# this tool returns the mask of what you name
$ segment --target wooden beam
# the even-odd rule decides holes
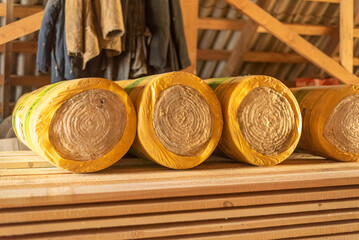
[[[340,61],[341,65],[351,73],[353,72],[353,19],[353,13],[354,5],[353,0],[341,0],[340,3],[340,34],[339,51]]]
[[[30,16],[17,21],[6,25],[0,28],[0,45],[1,45],[14,40],[20,37],[34,32],[39,30],[40,28],[43,15],[44,11],[41,11],[41,12],[34,14]]]
[[[199,18],[198,21],[198,28],[201,29],[223,30],[239,30],[239,31],[243,30],[246,24],[246,20],[242,20],[240,19],[236,20],[232,19],[209,18]]]
[[[251,51],[253,52],[248,52],[244,55],[243,62],[261,62],[282,63],[307,63],[308,61],[300,55],[296,54],[279,53],[273,52],[263,52]],[[200,49],[198,49],[197,52],[198,59],[203,60],[228,60],[229,56],[231,55],[231,51],[225,50]]]
[[[13,41],[12,44],[12,52],[17,53],[28,53],[35,54],[37,51],[37,41]],[[0,45],[0,50],[1,54],[3,51],[4,53],[5,47],[4,45]]]
[[[305,24],[287,24],[281,23],[285,26],[289,28],[294,31],[300,35],[319,36],[332,34],[335,29],[334,27],[330,27],[321,25]],[[258,32],[268,32],[268,30],[263,27],[259,27],[258,30]]]
[[[198,0],[186,1],[188,0],[182,0],[180,1],[181,5],[183,18],[184,33],[185,32],[187,46],[189,58],[191,62],[191,65],[187,68],[183,70],[194,74],[196,73],[196,63],[197,55],[196,57],[197,47],[197,36],[198,28],[197,24],[198,16],[198,7],[199,5]]]
[[[309,61],[338,79],[345,83],[352,84],[359,84],[359,78],[354,75],[344,68],[339,64],[322,52],[291,29],[283,24],[268,13],[249,0],[227,0],[229,3],[241,11],[283,42],[304,57]]]
[[[244,57],[244,61],[247,62],[260,62],[281,63],[307,63],[308,61],[303,57],[297,54],[280,53],[272,52],[248,52]]]
[[[313,2],[320,2],[331,3],[335,3],[339,4],[340,2],[340,0],[306,0],[304,1]]]
[[[47,85],[51,83],[51,79],[50,76],[46,75],[38,75],[40,76],[28,75],[21,76],[15,75],[11,75],[10,80],[11,78],[11,86],[26,86],[43,87],[41,86]],[[4,80],[4,76],[0,75],[0,85],[2,84]]]
[[[4,57],[4,76],[2,84],[2,99],[3,97],[2,106],[1,118],[4,119],[9,115],[10,115],[10,110],[9,106],[10,100],[11,80],[10,77],[12,66],[11,62],[12,56],[12,44],[13,43],[9,42],[5,44]],[[12,0],[7,0],[6,5],[6,21],[5,19],[6,24],[10,24],[13,20],[13,7],[14,1]]]
[[[231,51],[226,50],[222,50],[204,49],[198,49],[197,52],[197,59],[200,60],[228,60],[229,57],[231,53]]]
[[[27,17],[34,14],[44,10],[44,7],[41,5],[37,5],[29,6],[25,5],[15,4],[14,7],[14,17],[17,18],[22,18]],[[6,3],[0,3],[0,17],[5,17],[6,13]]]
[[[245,62],[256,62],[279,63],[308,63],[308,60],[301,56],[297,54],[280,53],[274,52],[268,52],[252,51],[246,53],[243,60]],[[227,61],[232,51],[224,50],[202,49],[197,49],[197,59],[202,60]],[[353,58],[353,66],[359,66],[359,58]],[[337,62],[339,62],[339,57],[332,57]]]
[[[232,30],[237,31],[235,30],[242,31],[245,26],[247,21],[239,19],[238,20],[230,19],[202,18],[198,18],[198,29],[223,30]],[[321,25],[305,24],[291,24],[283,23],[283,24],[296,32],[301,35],[307,35],[316,36],[329,35],[336,31],[334,27],[325,26]],[[264,28],[259,25],[258,30],[259,33],[264,33],[269,32]],[[359,28],[358,31],[358,38],[359,36]]]

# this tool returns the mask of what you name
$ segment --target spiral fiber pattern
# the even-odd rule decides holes
[[[214,123],[212,112],[207,102],[199,92],[193,88],[185,85],[178,84],[170,87],[162,91],[158,97],[154,107],[152,124],[157,137],[164,146],[166,148],[173,153],[183,156],[194,156],[200,154],[206,147],[212,136]]]
[[[359,153],[359,127],[359,95],[352,95],[345,98],[339,102],[330,115],[326,124],[323,134],[326,139],[332,144],[338,148],[344,151],[352,153]]]
[[[258,87],[251,90],[243,99],[237,111],[238,122],[242,133],[247,142],[255,151],[268,156],[279,154],[287,149],[292,138],[295,125],[294,114],[290,104],[286,98],[279,93],[268,87]]]
[[[90,89],[75,95],[62,104],[56,112],[54,117],[51,122],[49,130],[49,138],[51,143],[58,154],[64,158],[79,161],[86,161],[96,159],[101,157],[113,149],[120,140],[124,132],[127,121],[125,103],[117,94],[107,90],[99,89]]]

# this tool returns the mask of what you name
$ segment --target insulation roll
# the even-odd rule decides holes
[[[228,156],[239,161],[261,166],[274,165],[279,163],[286,159],[295,149],[300,137],[301,131],[301,115],[298,104],[290,90],[278,80],[272,77],[271,76],[249,76],[211,79],[205,80],[215,92],[222,106],[224,126],[221,140],[219,146],[220,150]]]
[[[291,89],[298,101],[303,117],[303,131],[299,146],[304,149],[319,155],[332,158],[343,161],[359,161],[359,85],[343,85],[339,86],[331,86],[309,87]]]
[[[105,168],[116,162],[128,151],[135,137],[136,125],[136,114],[132,102],[124,90],[112,81],[99,78],[86,78],[77,80],[65,81],[46,86],[24,95],[18,100],[13,113],[13,128],[18,138],[28,147],[39,155],[47,159],[53,164],[59,167],[70,171],[79,173],[94,172]]]
[[[137,134],[132,147],[133,152],[140,157],[144,157],[169,168],[178,169],[188,169],[196,166],[208,158],[216,147],[221,135],[223,122],[220,104],[215,94],[209,86],[202,80],[194,75],[184,72],[171,72],[132,80],[118,81],[117,83],[124,88],[131,98],[136,108],[138,120],[137,129]]]

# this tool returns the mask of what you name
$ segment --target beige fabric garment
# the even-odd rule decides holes
[[[94,7],[96,12],[96,16],[98,24],[98,35],[101,49],[105,49],[110,51],[107,51],[108,55],[113,56],[120,54],[122,50],[121,38],[125,32],[123,18],[121,2],[120,0],[94,0]]]
[[[93,1],[89,0],[72,0],[65,3],[65,29],[67,52],[70,56],[81,57],[83,58],[83,64],[82,68],[85,69],[87,62],[99,55],[102,48],[110,51],[110,55],[117,55],[121,53],[122,48],[121,41],[121,37],[124,33],[124,27],[121,0],[97,0]]]

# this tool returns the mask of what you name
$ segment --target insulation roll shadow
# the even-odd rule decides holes
[[[99,171],[113,164],[123,157],[130,147],[135,137],[136,125],[136,114],[132,102],[124,90],[112,81],[99,78],[86,78],[60,82],[46,86],[24,95],[18,100],[13,113],[13,128],[18,138],[27,146],[36,153],[45,158],[58,167],[74,172],[82,173]]]
[[[215,92],[222,106],[224,124],[222,136],[219,146],[220,150],[228,156],[239,161],[262,166],[274,165],[279,163],[286,159],[294,150],[299,140],[301,132],[301,115],[298,104],[290,90],[278,80],[272,77],[271,76],[247,76],[239,77],[210,79],[206,80],[209,85]]]
[[[339,86],[327,86],[313,87],[295,88],[291,89],[299,103],[303,118],[303,131],[299,146],[304,149],[318,155],[331,158],[342,161],[359,161],[359,85],[341,85]]]
[[[137,133],[133,146],[132,146],[134,154],[144,157],[169,168],[178,169],[188,169],[196,166],[208,158],[216,147],[221,135],[223,122],[220,104],[215,94],[209,86],[201,79],[191,74],[183,72],[173,72],[146,77],[135,80],[118,81],[117,83],[127,91],[131,98],[135,106],[138,118]]]

